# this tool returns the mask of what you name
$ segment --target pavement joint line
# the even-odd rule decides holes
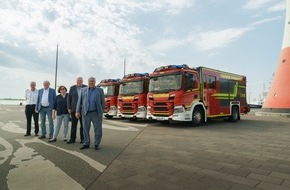
[[[128,143],[122,151],[120,151],[120,152],[107,166],[104,170],[104,171],[101,172],[100,175],[97,176],[95,180],[90,183],[87,187],[88,190],[91,186],[93,184],[97,181],[99,177],[103,175],[103,174],[106,170],[108,168],[113,164],[115,160],[117,160],[118,157],[132,144],[135,140],[137,138],[141,135],[141,132],[142,134],[144,130],[148,128],[143,128],[137,136],[131,140],[132,141]]]

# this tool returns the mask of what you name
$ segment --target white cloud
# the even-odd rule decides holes
[[[254,22],[250,24],[250,26],[254,26],[262,24],[273,21],[278,20],[283,18],[280,16],[276,16],[278,17],[269,18]]]
[[[246,6],[245,4],[244,7],[246,9],[257,9],[261,8],[274,1],[277,1],[275,0],[247,0]]]
[[[150,46],[152,48],[149,48],[157,52],[163,52],[171,49],[176,48],[180,46],[186,45],[189,42],[185,39],[163,39],[165,40],[161,40],[157,42]]]
[[[134,0],[120,0],[118,1],[114,1],[110,2],[116,4],[123,9],[126,7],[129,8],[126,10],[133,10],[131,11],[138,10],[136,11],[141,10],[145,12],[158,11],[165,11],[166,14],[171,15],[175,15],[180,13],[184,9],[192,7],[195,3],[196,0],[157,0],[159,1],[153,0],[148,0],[144,2],[139,1],[138,3]]]
[[[45,1],[39,1],[32,3],[29,1],[20,1],[15,4],[9,1],[4,1],[3,6],[0,10],[0,17],[5,19],[1,19],[0,24],[0,41],[1,49],[7,57],[7,64],[1,61],[0,65],[5,65],[9,67],[11,61],[28,62],[19,54],[28,54],[27,49],[31,49],[31,56],[38,59],[31,68],[35,68],[43,61],[43,65],[47,57],[55,56],[56,43],[60,46],[60,64],[68,65],[67,72],[71,71],[71,65],[73,64],[77,67],[81,67],[83,73],[98,74],[92,70],[91,65],[95,64],[98,70],[108,71],[115,67],[126,57],[135,63],[134,67],[139,68],[138,63],[154,63],[153,59],[145,50],[140,47],[138,39],[138,35],[140,31],[138,27],[129,24],[126,19],[129,13],[127,7],[119,7],[114,1],[102,4],[86,0],[80,1],[73,1],[67,2],[65,1],[53,3],[52,1],[47,0]],[[61,60],[70,59],[70,55],[74,55],[73,63],[62,63]],[[19,42],[23,42],[21,46],[15,49],[15,45]],[[19,52],[16,55],[11,50]],[[128,66],[133,67],[132,63]]]
[[[193,6],[193,5],[195,1],[193,0],[163,0],[165,6],[168,7],[166,12],[169,14],[179,14],[184,8],[188,8],[192,6]]]
[[[286,9],[286,1],[281,1],[283,2],[280,2],[268,8],[268,11],[271,12],[281,11]]]
[[[231,28],[220,30],[216,30],[199,33],[196,38],[199,40],[196,40],[196,49],[200,51],[202,51],[224,47],[228,45],[234,41],[239,39],[241,37],[247,32],[251,30],[251,28],[246,28]]]
[[[276,17],[261,20],[251,23],[247,27],[228,28],[223,29],[219,30],[219,29],[207,31],[195,31],[190,34],[185,38],[178,38],[164,39],[156,42],[150,46],[152,50],[160,53],[165,52],[169,50],[183,46],[193,45],[197,51],[206,51],[214,49],[221,48],[225,47],[229,45],[233,42],[238,40],[242,37],[248,32],[252,30],[257,26],[265,23],[270,22],[277,20],[282,19],[281,15]]]
[[[76,62],[84,62],[88,61],[99,60],[100,66],[104,69],[110,69],[114,67],[116,63],[121,61],[125,57],[129,57],[137,64],[143,64],[147,62],[154,62],[153,58],[144,49],[140,47],[138,36],[141,32],[139,27],[128,23],[127,19],[132,12],[140,10],[145,11],[157,11],[164,10],[169,14],[177,14],[183,9],[192,6],[195,0],[170,0],[139,2],[132,0],[112,0],[99,2],[87,0],[65,2],[67,1],[55,2],[48,0],[32,3],[27,0],[20,1],[16,4],[7,0],[8,1],[4,1],[5,6],[0,9],[0,17],[10,19],[2,19],[0,25],[0,32],[5,35],[0,37],[0,42],[7,38],[6,45],[10,45],[19,40],[25,40],[28,46],[35,49],[40,54],[37,56],[47,56],[51,54],[55,51],[56,44],[60,44],[60,50],[65,54],[73,54],[77,58]],[[103,63],[107,63],[105,67]]]
[[[206,31],[194,32],[187,37],[182,39],[170,39],[162,40],[158,41],[151,46],[151,48],[155,51],[159,52],[163,52],[182,46],[186,46],[193,45],[197,51],[206,51],[210,50],[224,47],[237,40],[243,36],[244,34],[253,29],[250,27],[246,27],[244,28],[230,28],[219,30]]]

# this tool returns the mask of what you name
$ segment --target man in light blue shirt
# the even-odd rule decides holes
[[[89,135],[91,122],[93,123],[95,135],[95,149],[98,150],[102,137],[102,123],[103,113],[105,106],[104,93],[102,88],[96,87],[96,81],[94,77],[90,77],[88,80],[88,87],[81,88],[81,92],[78,101],[76,111],[76,115],[75,113],[76,118],[80,118],[82,115],[83,127],[84,141],[83,146],[79,149],[85,149],[89,148],[90,144],[90,133]]]

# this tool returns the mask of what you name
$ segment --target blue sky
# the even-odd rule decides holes
[[[43,80],[49,80],[54,88],[56,44],[59,44],[58,85],[73,85],[77,76],[83,76],[86,84],[88,77],[93,76],[99,81],[106,78],[122,78],[124,57],[126,59],[126,73],[143,72],[152,72],[156,66],[174,64],[187,64],[193,67],[204,66],[248,76],[248,95],[252,100],[259,97],[264,83],[268,89],[279,58],[283,38],[286,8],[286,0],[146,0],[75,0],[69,1],[45,0],[41,1],[19,0],[0,0],[0,64],[1,88],[0,97],[23,98],[25,89],[29,88],[30,81],[37,81],[37,88],[42,88]]]

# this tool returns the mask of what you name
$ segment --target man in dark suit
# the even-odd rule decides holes
[[[94,77],[90,77],[88,80],[88,87],[81,88],[81,92],[78,101],[76,111],[76,117],[79,118],[82,116],[83,122],[84,141],[83,146],[79,149],[85,149],[89,148],[90,144],[90,133],[89,135],[90,130],[91,122],[93,123],[95,135],[95,140],[94,145],[95,143],[95,149],[98,150],[102,137],[102,123],[103,113],[105,106],[105,102],[103,89],[98,87],[96,87],[96,81]]]
[[[77,84],[70,87],[70,88],[67,101],[67,107],[68,111],[71,116],[71,131],[70,140],[67,142],[68,144],[75,143],[76,136],[77,132],[77,125],[79,119],[80,121],[80,139],[82,144],[83,142],[84,137],[83,134],[83,127],[82,120],[81,116],[78,120],[75,115],[78,98],[81,90],[81,88],[85,87],[87,86],[83,84],[83,79],[82,77],[78,77],[76,81]]]
[[[56,98],[56,93],[55,89],[50,88],[50,82],[46,80],[43,83],[44,88],[40,89],[38,93],[38,95],[36,107],[35,109],[36,113],[39,113],[41,121],[41,127],[42,135],[38,138],[41,139],[46,138],[46,124],[45,126],[46,119],[46,115],[47,115],[49,123],[49,138],[52,138],[54,130],[54,125],[52,117],[52,112]]]

